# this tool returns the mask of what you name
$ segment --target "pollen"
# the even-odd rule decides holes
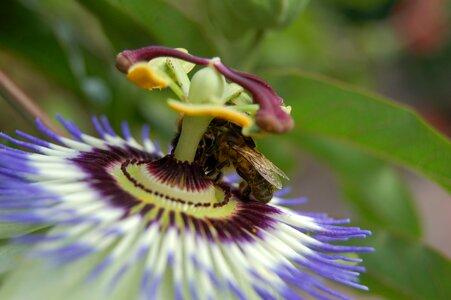
[[[160,89],[168,87],[168,81],[161,76],[160,76],[150,67],[148,63],[136,63],[129,69],[127,75],[128,79],[134,83],[138,86],[145,89],[156,89],[156,88]]]

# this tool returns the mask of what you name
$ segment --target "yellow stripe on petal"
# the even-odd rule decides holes
[[[134,83],[138,86],[145,89],[166,88],[169,84],[167,80],[161,76],[158,75],[151,67],[148,63],[137,63],[132,65],[128,71],[127,75],[128,79]]]
[[[235,110],[230,107],[225,106],[221,105],[199,104],[186,104],[175,100],[169,99],[168,104],[170,108],[177,112],[185,114],[189,116],[208,116],[215,117],[227,120],[232,122],[245,128],[251,126],[253,122],[249,116],[244,113]]]

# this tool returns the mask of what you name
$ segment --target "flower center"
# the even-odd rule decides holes
[[[231,193],[227,188],[217,186],[209,179],[204,176],[204,173],[200,166],[195,163],[190,163],[186,161],[182,162],[176,159],[172,155],[168,155],[160,159],[151,161],[134,159],[115,164],[110,168],[110,173],[116,180],[121,188],[122,188],[144,204],[152,204],[157,206],[185,212],[198,217],[206,216],[211,217],[220,217],[229,215],[233,210],[235,206],[235,201],[230,201]]]

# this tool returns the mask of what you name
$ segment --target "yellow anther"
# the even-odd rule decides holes
[[[169,83],[165,78],[157,74],[148,63],[137,63],[130,67],[127,74],[128,79],[134,83],[138,86],[145,89],[153,89],[157,88],[159,89],[167,87]]]
[[[215,117],[227,120],[239,125],[244,128],[248,127],[252,125],[252,120],[249,116],[242,112],[237,111],[230,107],[225,106],[221,105],[201,104],[187,104],[174,100],[170,99],[168,102],[169,107],[175,111],[190,116],[208,116]]]

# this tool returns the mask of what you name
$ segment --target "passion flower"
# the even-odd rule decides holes
[[[149,137],[149,128],[144,126],[140,142],[134,138],[126,122],[122,123],[122,135],[116,132],[105,117],[92,119],[100,138],[86,134],[71,121],[58,118],[72,137],[59,136],[37,121],[37,128],[52,141],[46,141],[17,130],[18,139],[2,133],[0,137],[18,147],[0,146],[0,220],[6,222],[32,224],[46,230],[13,238],[15,243],[31,243],[30,255],[24,257],[0,289],[0,299],[266,299],[299,299],[305,294],[319,299],[348,298],[327,286],[329,280],[363,290],[368,288],[358,283],[359,272],[365,271],[355,253],[372,251],[372,248],[337,245],[332,242],[365,237],[371,233],[360,228],[341,226],[350,220],[335,220],[324,214],[305,213],[289,208],[302,202],[302,198],[286,199],[286,189],[277,191],[269,203],[258,202],[240,189],[243,179],[236,174],[210,177],[205,166],[196,159],[198,149],[213,118],[222,118],[239,126],[252,123],[258,109],[243,96],[239,86],[229,84],[210,71],[200,73],[192,86],[186,74],[189,70],[179,66],[172,69],[186,72],[175,76],[160,61],[157,65],[166,86],[180,92],[180,101],[174,100],[184,115],[175,149],[165,154]],[[250,90],[255,100],[261,88],[273,97],[271,104],[289,116],[281,107],[283,103],[269,86],[255,76],[232,70],[220,64],[213,63],[214,70]],[[188,56],[165,49],[156,48],[164,54],[182,59]],[[150,87],[145,81],[155,77],[137,77],[141,86]],[[211,98],[199,86],[213,84],[205,89],[211,93]],[[199,63],[203,60],[188,58],[190,62]],[[124,55],[124,59],[133,60],[133,56]],[[181,62],[169,61],[174,66]],[[207,68],[213,68],[209,61]],[[211,82],[208,76],[215,76]]]

